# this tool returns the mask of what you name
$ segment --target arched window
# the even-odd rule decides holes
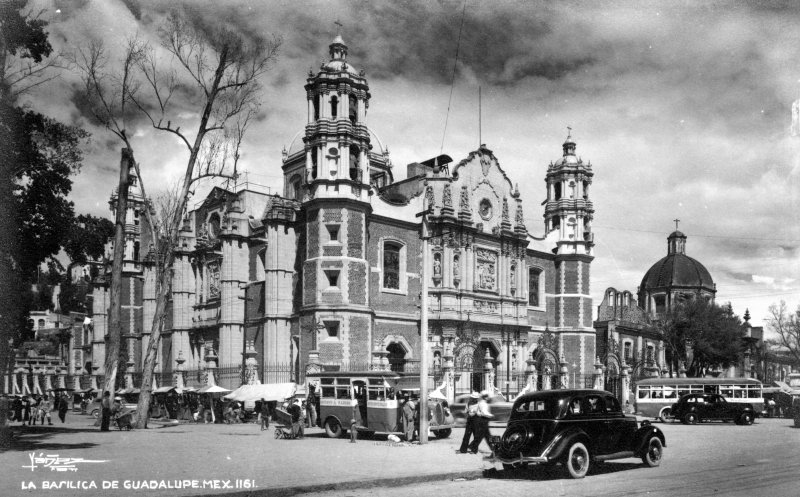
[[[360,151],[358,147],[354,145],[349,146],[349,172],[351,180],[358,180],[359,173],[359,169]]]
[[[320,97],[317,93],[317,95],[315,95],[313,99],[314,115],[314,119],[317,120],[320,118]]]
[[[541,306],[540,283],[541,269],[535,268],[531,268],[529,271],[529,291],[528,295],[529,299],[528,305],[533,307],[537,307]]]
[[[318,173],[318,163],[317,148],[313,148],[311,156],[312,160],[312,178],[316,180]]]
[[[383,288],[387,289],[400,290],[400,256],[401,248],[398,244],[391,242],[385,242],[383,249]]]
[[[554,200],[560,200],[562,195],[562,187],[561,183],[555,183],[554,186],[554,196],[555,196]]]
[[[633,359],[632,352],[632,342],[628,341],[625,341],[623,347],[624,352],[623,354],[626,364],[631,364]]]
[[[135,261],[139,261],[140,259],[140,242],[136,241],[133,245],[133,260]]]
[[[350,94],[348,98],[349,98],[349,118],[352,124],[356,124],[357,120],[358,107],[357,106],[358,104],[355,95]]]
[[[337,97],[336,96],[332,96],[330,100],[331,113],[331,117],[335,119],[336,117],[337,119],[338,110],[338,106],[339,102]]]
[[[388,360],[391,371],[400,372],[404,371],[406,360],[405,361],[406,352],[403,346],[397,342],[393,342],[387,347],[388,355]]]

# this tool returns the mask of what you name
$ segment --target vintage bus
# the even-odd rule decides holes
[[[318,397],[318,422],[325,430],[327,435],[332,438],[340,438],[350,426],[351,419],[355,419],[357,431],[372,434],[403,434],[402,416],[403,396],[406,393],[413,395],[420,392],[420,376],[407,376],[402,373],[390,371],[378,371],[356,372],[337,371],[307,374],[307,381],[319,382],[316,390]],[[455,422],[446,400],[429,394],[428,406],[430,431],[438,438],[449,437]]]
[[[639,381],[636,387],[634,406],[637,414],[646,417],[658,418],[663,422],[671,421],[670,408],[681,396],[691,393],[714,393],[722,395],[730,402],[751,403],[756,413],[761,413],[764,408],[764,402],[762,390],[762,383],[756,379],[748,378],[653,378]]]

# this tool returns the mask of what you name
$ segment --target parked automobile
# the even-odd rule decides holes
[[[674,418],[685,424],[693,424],[700,422],[717,420],[726,421],[732,421],[744,425],[751,425],[757,414],[752,404],[728,402],[722,395],[710,393],[691,393],[681,397],[678,402],[672,405],[671,412]]]
[[[102,411],[102,394],[95,397],[86,407],[86,413],[90,415],[95,418],[99,418]],[[131,410],[135,412],[138,407],[137,403],[131,402],[123,398],[122,405],[123,409]],[[114,398],[112,396],[112,404]]]
[[[506,400],[503,396],[498,394],[491,397],[488,400],[493,417],[490,423],[491,425],[500,424],[505,425],[510,417],[513,403]],[[450,407],[454,418],[456,426],[464,426],[466,423],[466,406],[470,399],[470,394],[456,396]]]
[[[645,420],[639,423],[635,416],[625,416],[618,400],[611,393],[600,390],[582,390],[558,389],[525,394],[514,402],[507,428],[501,437],[491,437],[492,455],[489,460],[502,464],[505,470],[535,464],[552,465],[561,463],[572,478],[582,478],[587,474],[592,463],[615,459],[638,457],[649,467],[660,466],[666,441],[662,431]]]

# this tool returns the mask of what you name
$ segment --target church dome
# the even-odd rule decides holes
[[[647,290],[668,287],[686,287],[714,289],[714,283],[709,272],[699,261],[680,253],[675,253],[667,256],[655,263],[646,273],[641,284],[641,288]]]
[[[685,254],[686,235],[676,230],[668,236],[668,255],[657,262],[648,270],[643,279],[640,288],[644,291],[655,289],[678,287],[684,288],[703,289],[715,292],[715,285],[709,272],[702,263]]]

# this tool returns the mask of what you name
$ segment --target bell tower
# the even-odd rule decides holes
[[[555,285],[553,299],[553,319],[551,326],[566,352],[564,360],[577,366],[579,374],[588,374],[592,367],[591,359],[595,357],[595,342],[592,324],[592,302],[590,290],[590,265],[593,259],[593,235],[591,227],[594,210],[589,194],[593,176],[591,165],[575,155],[576,145],[570,133],[562,146],[562,157],[549,165],[545,179],[547,186],[547,198],[544,215],[547,240],[554,243],[555,265]]]
[[[330,60],[324,63],[316,74],[310,73],[305,86],[308,105],[308,119],[303,139],[305,151],[305,184],[301,202],[304,226],[303,286],[297,347],[300,352],[301,373],[305,373],[309,355],[323,363],[352,364],[367,363],[370,357],[371,329],[372,322],[367,293],[368,264],[366,259],[367,219],[371,211],[370,196],[370,133],[366,125],[366,115],[370,94],[364,72],[356,70],[348,61],[348,48],[339,32],[329,46]]]
[[[363,71],[357,71],[347,60],[348,48],[341,35],[337,35],[329,46],[330,61],[322,64],[319,73],[310,72],[305,86],[308,105],[308,121],[303,139],[306,153],[306,182],[308,186],[308,195],[312,198],[326,198],[330,197],[360,199],[369,191],[369,165],[370,135],[366,125],[366,117],[370,93]]]

